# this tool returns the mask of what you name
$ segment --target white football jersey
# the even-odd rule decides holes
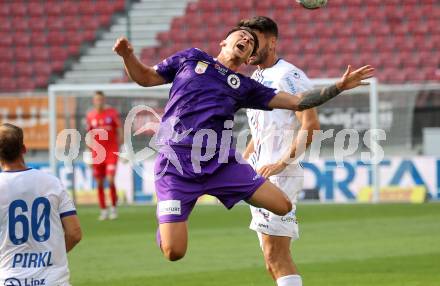
[[[0,285],[44,285],[48,286],[69,285],[69,274],[64,235],[61,218],[67,216],[76,214],[75,206],[59,180],[51,175],[35,169],[28,169],[22,171],[0,172]]]
[[[248,109],[247,114],[249,124],[254,144],[255,151],[248,160],[251,165],[256,169],[268,164],[276,163],[281,157],[287,153],[301,126],[294,112],[289,110],[275,109],[271,111],[267,111]],[[276,64],[269,68],[256,70],[251,77],[266,86],[276,89],[278,91],[284,91],[293,94],[312,89],[312,83],[303,71],[282,59],[279,59]],[[287,168],[276,176],[303,176],[303,168],[298,164],[290,164]]]

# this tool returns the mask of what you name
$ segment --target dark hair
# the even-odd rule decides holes
[[[250,29],[259,31],[260,32],[266,35],[270,35],[274,36],[278,39],[278,27],[276,23],[270,18],[263,16],[255,16],[255,17],[248,19],[242,19],[237,25],[237,26],[250,28]]]
[[[19,127],[16,126],[9,123],[4,123],[0,125],[0,161],[10,162],[14,161],[20,157],[23,146],[23,130]]]
[[[259,45],[258,37],[257,36],[253,30],[252,32],[252,29],[248,27],[247,27],[238,26],[233,28],[229,31],[228,32],[226,36],[227,37],[231,34],[237,31],[239,31],[243,30],[249,32],[252,36],[254,40],[254,48],[252,52],[252,55],[254,55],[258,49]]]
[[[95,95],[105,96],[103,91],[98,90],[98,91],[95,92]]]

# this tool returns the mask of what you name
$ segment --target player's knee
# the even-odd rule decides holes
[[[286,201],[286,208],[287,206],[286,211],[286,215],[292,211],[293,206],[291,201],[289,201],[291,200],[287,198]]]
[[[103,188],[104,187],[104,183],[103,180],[97,180],[97,187],[99,188]]]
[[[182,259],[185,255],[185,253],[186,251],[182,249],[178,249],[170,247],[163,247],[162,245],[162,250],[165,257],[166,258],[171,261],[176,261]]]
[[[287,215],[292,209],[292,204],[290,200],[286,197],[285,197],[283,201],[279,205],[279,207],[276,212],[274,212],[276,215],[283,216]]]
[[[114,177],[112,176],[107,176],[107,180],[109,184],[110,185],[114,185]]]

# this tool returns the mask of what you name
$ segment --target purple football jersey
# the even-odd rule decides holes
[[[192,48],[177,53],[155,66],[157,73],[172,84],[169,99],[166,106],[157,138],[157,145],[180,145],[191,146],[195,132],[204,129],[211,129],[217,133],[217,147],[220,146],[221,135],[224,128],[225,121],[234,119],[235,112],[241,108],[247,108],[269,110],[268,104],[277,92],[247,77],[228,69],[206,53],[198,49]],[[177,142],[170,139],[171,134],[189,132],[187,136]]]

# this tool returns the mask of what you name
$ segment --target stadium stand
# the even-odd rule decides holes
[[[432,81],[440,79],[440,26],[438,22],[440,15],[440,2],[432,0],[424,1],[413,0],[395,1],[352,1],[332,0],[326,8],[313,11],[307,11],[296,6],[289,0],[267,1],[244,0],[230,1],[220,1],[200,0],[188,5],[184,16],[173,19],[170,30],[158,34],[157,38],[160,44],[156,47],[145,48],[141,54],[144,61],[151,64],[182,48],[196,46],[214,55],[219,51],[218,43],[228,29],[240,19],[258,14],[272,17],[279,23],[281,39],[280,55],[304,69],[312,77],[332,77],[339,76],[349,62],[357,66],[363,64],[373,64],[377,69],[380,82],[393,83]]]
[[[135,52],[139,53],[143,47],[157,46],[156,34],[163,31],[169,30],[170,23],[173,18],[184,13],[188,0],[143,0],[138,2],[134,2],[129,9],[128,13],[121,14],[116,17],[114,23],[107,31],[103,32],[101,36],[92,47],[85,51],[82,56],[72,67],[72,69],[64,74],[64,78],[60,79],[57,83],[97,83],[110,82],[112,79],[120,77],[124,73],[121,69],[121,60],[113,53],[112,48],[116,39],[121,36],[127,35],[127,14],[129,15],[130,31],[130,39],[135,48]]]
[[[80,54],[82,45],[94,41],[100,29],[104,29],[110,25],[113,14],[124,10],[124,0],[105,1],[101,0],[76,3],[76,1],[2,1],[0,8],[0,68],[1,72],[0,91],[4,92],[17,91],[26,91],[46,87],[52,75],[59,75],[69,66],[69,62],[75,60]]]

